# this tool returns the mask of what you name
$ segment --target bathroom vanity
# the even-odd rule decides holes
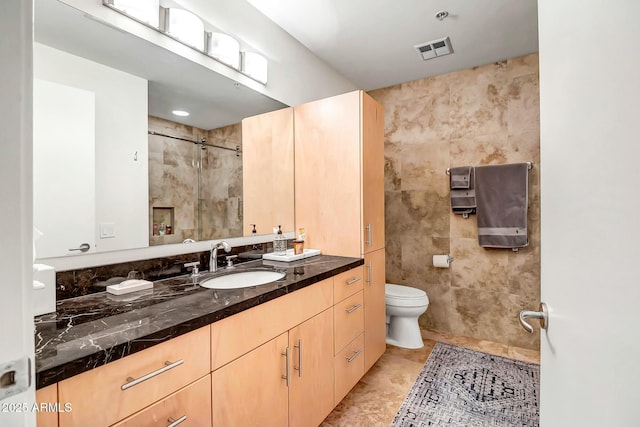
[[[258,260],[239,265],[236,270],[267,269],[285,272],[280,281],[254,287],[229,290],[206,289],[193,284],[193,279],[187,276],[156,282],[153,290],[119,296],[100,293],[58,302],[58,313],[36,317],[36,372],[38,401],[60,402],[60,414],[43,413],[38,425],[87,426],[207,425],[318,425],[365,373],[364,337],[366,333],[364,289],[368,278],[363,259],[323,255],[290,263]]]

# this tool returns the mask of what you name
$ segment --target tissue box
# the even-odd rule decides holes
[[[42,264],[34,264],[33,269],[33,315],[36,316],[57,311],[56,310],[56,290],[55,271],[54,267]]]

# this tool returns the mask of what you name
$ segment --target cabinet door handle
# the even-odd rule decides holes
[[[286,347],[285,351],[281,353],[285,358],[285,375],[282,375],[281,378],[286,380],[286,384],[288,388],[290,384],[290,348]]]
[[[352,356],[348,357],[346,357],[347,362],[350,363],[358,357],[358,355],[363,351],[359,349],[359,350],[354,351],[354,354]]]
[[[360,277],[356,277],[354,278],[346,281],[347,285],[349,285],[349,286],[355,283],[356,283],[362,279]]]
[[[357,310],[363,306],[360,304],[356,304],[351,307],[347,309],[346,310],[347,313],[352,313]]]
[[[368,246],[372,246],[372,225],[370,224],[366,224],[368,225],[364,228],[367,230],[367,239],[365,240],[365,244]]]
[[[175,427],[187,420],[187,416],[185,415],[183,415],[183,416],[176,420],[170,417],[169,417],[167,421],[171,424],[166,425],[168,426],[166,427]]]
[[[155,371],[149,373],[138,378],[127,377],[127,383],[123,384],[121,387],[122,390],[126,390],[130,388],[147,380],[183,364],[185,360],[181,359],[173,363],[168,361],[165,362],[165,366]]]
[[[294,365],[294,369],[298,371],[299,375],[299,377],[302,377],[302,341],[300,338],[298,341],[298,345],[294,345],[294,347],[298,349],[298,365],[297,369]]]
[[[372,261],[371,263],[367,264],[368,273],[368,278],[366,281],[371,287],[372,285],[373,267]]]

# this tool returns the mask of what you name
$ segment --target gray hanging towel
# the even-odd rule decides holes
[[[475,179],[477,203],[478,244],[483,247],[502,248],[516,248],[528,246],[527,218],[528,198],[528,163],[524,163],[475,167]]]
[[[468,218],[468,215],[476,212],[475,176],[474,168],[469,166],[458,167],[450,168],[450,194],[451,206],[453,213],[461,215],[465,218]]]

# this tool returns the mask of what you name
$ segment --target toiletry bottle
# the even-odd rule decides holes
[[[274,254],[277,255],[286,255],[286,239],[282,232],[281,227],[279,224],[278,229],[273,243],[274,249]]]

